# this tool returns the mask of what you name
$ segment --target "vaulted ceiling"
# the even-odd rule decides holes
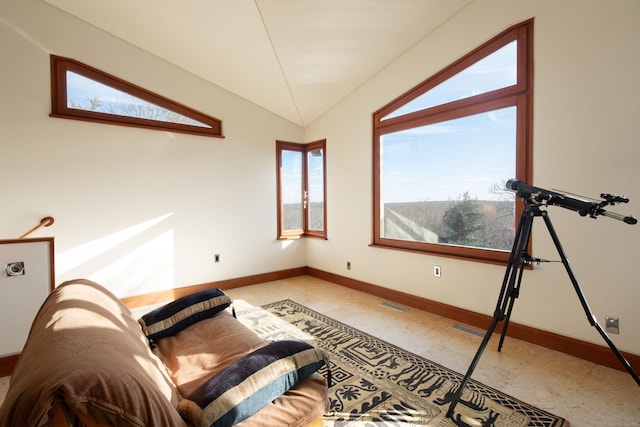
[[[74,0],[42,0],[48,3],[297,124],[308,125],[369,79],[472,0],[142,0],[78,1]]]

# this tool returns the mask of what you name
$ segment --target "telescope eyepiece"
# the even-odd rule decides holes
[[[624,196],[613,194],[606,193],[602,193],[601,192],[600,197],[611,204],[618,203],[628,203],[629,199]]]

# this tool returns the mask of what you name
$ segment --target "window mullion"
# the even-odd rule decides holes
[[[383,134],[428,125],[444,121],[451,120],[467,116],[486,112],[511,106],[517,106],[519,97],[517,93],[509,88],[506,90],[495,91],[502,93],[502,96],[486,96],[461,100],[440,106],[391,119],[376,128]]]

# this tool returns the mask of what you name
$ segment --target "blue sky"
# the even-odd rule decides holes
[[[150,106],[157,111],[170,111],[166,109],[134,96],[73,72],[67,71],[66,79],[67,83],[67,101],[68,107],[86,110],[91,110],[90,99],[96,98],[99,99],[101,107],[95,110],[96,111],[135,117],[140,117],[127,112],[127,106],[134,105],[143,105]],[[209,127],[210,126],[179,114],[172,112],[167,116],[161,116],[156,114],[152,117],[144,117],[159,120],[167,118],[165,121],[188,124],[196,126]]]
[[[381,173],[382,199],[384,203],[399,202],[434,201],[456,199],[465,192],[480,200],[495,200],[501,197],[491,192],[491,186],[503,186],[505,181],[515,177],[515,106],[446,122],[383,135],[381,142],[382,169]],[[516,83],[516,42],[514,41],[480,61],[389,115],[385,119],[512,85]]]
[[[283,166],[282,171],[283,193],[282,195],[284,203],[296,203],[301,202],[302,182],[302,161],[303,153],[299,151],[282,150],[282,160]],[[323,191],[323,164],[324,152],[321,156],[308,155],[308,166],[309,174],[309,193],[308,197],[310,202],[322,202],[324,194]]]
[[[384,202],[402,202],[431,201],[455,199],[467,190],[472,197],[482,200],[490,200],[500,198],[495,194],[490,192],[492,185],[502,185],[507,180],[515,177],[515,107],[504,109],[430,126],[384,135],[382,141],[382,170],[381,179]]]

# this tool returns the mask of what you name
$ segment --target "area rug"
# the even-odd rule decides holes
[[[323,419],[324,427],[409,427],[418,426],[451,427],[479,426],[488,427],[569,427],[567,421],[473,380],[466,387],[451,419],[445,417],[450,403],[462,379],[462,375],[312,310],[291,300],[285,300],[238,312],[238,318],[265,340],[272,341],[287,338],[299,338],[326,351],[330,357],[331,385],[329,389],[330,411]],[[327,378],[327,368],[319,372]]]

